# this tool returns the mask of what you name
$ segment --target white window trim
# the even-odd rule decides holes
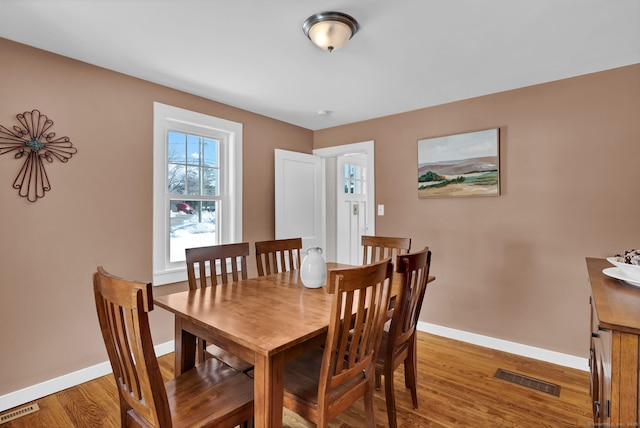
[[[153,285],[159,285],[187,281],[186,263],[170,263],[168,257],[169,235],[167,208],[169,203],[166,180],[167,174],[167,150],[166,135],[168,128],[168,123],[181,123],[187,126],[210,129],[228,134],[228,147],[224,152],[227,156],[226,165],[232,169],[229,181],[224,174],[229,203],[225,204],[220,216],[225,227],[220,231],[222,243],[242,242],[242,124],[235,122],[163,104],[154,101],[153,157],[154,161],[153,176],[154,183],[153,190]]]

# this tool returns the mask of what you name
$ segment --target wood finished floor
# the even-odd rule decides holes
[[[395,380],[399,427],[499,427],[530,428],[592,427],[588,373],[526,358],[424,333],[418,333],[418,384],[419,410],[413,410],[409,392],[404,389],[402,367],[396,371]],[[37,400],[40,410],[4,424],[0,428],[105,427],[119,427],[117,390],[111,374]],[[498,368],[560,385],[561,389],[559,397],[497,379],[493,377]],[[361,399],[331,423],[330,427],[364,427],[363,406]],[[376,394],[376,425],[381,428],[387,426],[383,386]],[[291,428],[306,428],[314,425],[285,410],[284,425]],[[173,375],[173,353],[159,358],[163,376],[170,379]]]

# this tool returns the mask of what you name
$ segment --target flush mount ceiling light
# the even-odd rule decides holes
[[[322,12],[311,16],[305,20],[302,27],[305,34],[315,45],[324,50],[331,52],[342,47],[359,29],[359,25],[354,18],[346,14],[339,12],[330,11],[328,12]]]

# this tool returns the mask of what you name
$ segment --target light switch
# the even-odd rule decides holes
[[[384,216],[384,205],[380,204],[377,207],[377,212],[378,216]]]

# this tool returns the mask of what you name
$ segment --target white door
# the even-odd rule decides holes
[[[336,258],[338,262],[356,265],[362,264],[362,254],[361,237],[366,233],[368,221],[367,166],[367,159],[365,154],[341,155],[337,161],[337,179],[336,216],[337,220],[336,237]]]
[[[322,172],[322,157],[303,153],[275,149],[275,239],[283,239],[297,237],[302,237],[304,249],[311,247],[319,247],[325,249],[324,214],[324,204]]]

